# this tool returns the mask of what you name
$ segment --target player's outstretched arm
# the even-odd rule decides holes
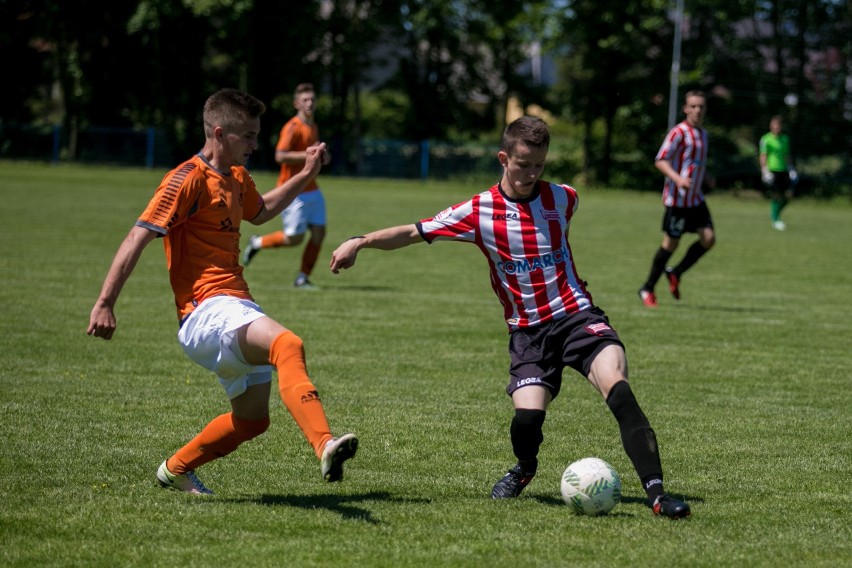
[[[157,235],[154,231],[138,226],[134,226],[127,235],[117,251],[102,287],[101,292],[91,312],[87,334],[96,337],[101,337],[106,340],[111,339],[116,327],[116,322],[114,314],[114,306],[123,287],[136,265],[144,249]]]
[[[340,244],[332,254],[330,265],[332,272],[336,274],[342,269],[348,269],[354,265],[358,252],[363,248],[373,248],[383,250],[393,250],[420,242],[425,242],[414,224],[410,224],[381,229],[362,236],[353,237]]]
[[[306,157],[304,166],[301,171],[290,178],[283,184],[263,194],[264,207],[259,214],[248,222],[256,225],[260,225],[274,218],[289,205],[303,190],[309,181],[316,177],[320,170],[323,163],[323,159],[326,149],[326,143],[319,143],[310,147],[305,151]]]

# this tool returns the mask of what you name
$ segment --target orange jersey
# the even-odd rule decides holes
[[[197,155],[166,174],[136,225],[152,230],[163,236],[168,269],[179,319],[183,319],[202,301],[213,296],[224,294],[251,300],[248,286],[243,276],[243,268],[239,262],[240,223],[258,215],[262,207],[262,199],[245,167],[233,167],[227,175],[213,168],[201,155]]]
[[[282,127],[276,147],[276,151],[280,150],[287,151],[304,151],[319,140],[318,129],[316,124],[309,125],[301,120],[298,116],[294,116]],[[302,169],[304,164],[291,164],[281,163],[277,185],[281,185]],[[305,187],[302,193],[315,190],[319,187],[313,178]]]

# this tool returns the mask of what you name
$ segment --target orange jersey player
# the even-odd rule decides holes
[[[174,292],[179,319],[183,320],[203,301],[221,294],[252,300],[239,263],[239,229],[241,220],[252,221],[261,211],[264,201],[258,193],[253,180],[244,168],[232,168],[229,175],[223,175],[200,153],[167,174],[136,224],[164,238],[164,244],[171,285]]]
[[[319,142],[319,134],[318,127],[313,118],[314,94],[312,90],[304,91],[306,85],[300,85],[294,99],[294,104],[300,111],[282,127],[276,147],[276,160],[280,165],[278,184],[282,184],[301,170],[304,162],[303,152],[309,147]],[[318,189],[317,179],[312,179],[306,186],[301,195]]]
[[[87,334],[111,340],[117,326],[113,306],[146,245],[162,236],[180,324],[178,339],[189,358],[216,374],[230,401],[231,411],[214,418],[201,432],[160,465],[156,475],[160,485],[198,494],[213,493],[196,477],[195,470],[202,465],[230,453],[243,443],[263,433],[268,428],[272,370],[277,370],[280,397],[320,459],[322,477],[329,482],[343,479],[343,463],[355,454],[359,440],[353,435],[332,436],[318,393],[307,373],[302,339],[266,314],[252,299],[239,262],[239,232],[241,220],[262,225],[286,208],[316,175],[322,164],[325,144],[317,144],[307,149],[303,168],[283,184],[261,196],[244,165],[256,147],[265,105],[248,93],[226,88],[208,97],[203,110],[205,144],[201,151],[166,175],[148,205],[117,251],[90,317]]]
[[[243,262],[246,266],[261,249],[296,246],[302,243],[309,229],[310,236],[302,255],[300,270],[294,282],[295,287],[305,289],[315,289],[309,278],[315,266],[326,232],[327,217],[324,197],[315,180],[311,180],[300,195],[281,214],[283,230],[260,236],[252,235],[244,252]],[[282,127],[276,147],[275,159],[280,165],[278,183],[282,184],[302,168],[305,161],[305,150],[318,141],[318,128],[314,120],[315,94],[313,86],[307,82],[296,86],[293,103],[298,113]],[[329,154],[324,153],[324,165],[330,162]]]

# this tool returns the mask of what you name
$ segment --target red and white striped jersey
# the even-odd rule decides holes
[[[706,130],[700,127],[694,127],[683,121],[672,128],[666,137],[656,156],[655,160],[666,160],[670,162],[674,170],[684,177],[688,177],[692,179],[691,187],[687,189],[677,187],[674,181],[666,177],[663,190],[663,202],[666,207],[688,208],[695,207],[704,202],[704,195],[701,189],[705,175],[708,145]]]
[[[416,224],[419,232],[427,242],[445,239],[475,243],[486,257],[490,270],[492,287],[504,308],[504,316],[510,330],[542,324],[592,307],[592,299],[576,271],[566,233],[578,203],[577,191],[566,185],[559,185],[539,180],[531,197],[521,201],[514,201],[505,196],[498,184],[462,203],[453,206]]]

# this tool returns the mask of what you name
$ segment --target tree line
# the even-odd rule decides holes
[[[62,0],[0,0],[0,47],[6,55],[6,78],[0,94],[0,124],[63,125],[65,154],[74,159],[75,133],[92,125],[163,128],[179,159],[198,148],[202,137],[200,109],[207,95],[223,86],[246,89],[269,105],[264,124],[271,145],[279,127],[292,113],[292,89],[300,82],[313,82],[321,94],[320,118],[323,136],[351,149],[363,137],[496,142],[512,100],[553,118],[554,137],[565,141],[554,165],[583,176],[588,183],[617,184],[654,175],[648,156],[653,156],[666,129],[674,31],[673,0],[304,0],[298,3],[267,0]],[[798,156],[839,155],[848,169],[852,112],[849,71],[852,52],[852,3],[841,0],[685,0],[678,97],[691,88],[705,90],[711,103],[708,120],[714,140],[713,154],[732,172],[750,151],[742,151],[765,131],[771,115],[785,114]],[[357,161],[355,152],[345,151],[346,160]]]

